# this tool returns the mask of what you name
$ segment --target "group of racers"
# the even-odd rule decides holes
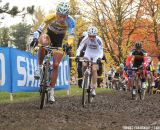
[[[35,72],[35,79],[39,79],[41,75],[43,59],[47,53],[46,51],[41,45],[57,47],[64,47],[63,42],[64,39],[67,31],[68,31],[69,35],[74,35],[75,21],[69,14],[69,10],[70,8],[68,3],[66,2],[60,2],[57,7],[56,9],[56,13],[50,14],[44,18],[43,22],[42,23],[39,27],[33,34],[33,40],[30,45],[31,45],[31,47],[39,46],[38,55],[38,61],[39,65],[37,70]],[[81,52],[83,52],[83,56],[85,60],[89,60],[93,59],[92,78],[91,85],[92,91],[92,95],[96,96],[96,92],[95,90],[97,86],[97,67],[98,69],[97,63],[101,63],[99,62],[104,58],[103,47],[104,49],[102,40],[98,35],[98,31],[96,27],[94,26],[90,26],[87,31],[83,33],[83,37],[80,41],[79,44],[76,54],[76,61],[78,61],[79,57],[82,56]],[[133,74],[129,69],[125,71],[125,68],[129,68],[138,67],[142,65],[143,65],[143,75],[144,81],[145,83],[147,71],[151,72],[152,76],[152,82],[153,80],[154,75],[152,72],[152,60],[151,58],[148,62],[149,58],[147,57],[146,56],[146,52],[143,50],[140,42],[136,42],[135,47],[136,48],[132,50],[130,55],[127,59],[125,65],[124,64],[120,64],[120,66],[114,70],[115,69],[111,67],[110,74],[108,75],[108,79],[113,78],[112,76],[110,77],[109,75],[113,75],[111,74],[114,73],[114,78],[117,78],[122,76],[128,79],[128,83],[131,79],[132,81]],[[53,64],[52,66],[53,68],[51,76],[51,80],[48,84],[48,87],[51,87],[50,92],[50,97],[49,99],[52,104],[55,100],[54,93],[54,89],[56,82],[58,74],[58,67],[61,60],[63,56],[63,52],[58,50],[55,50],[53,54]],[[82,64],[82,71],[84,71],[87,65],[85,61]],[[132,84],[130,81],[130,85]],[[84,50],[85,47],[85,52]]]
[[[149,86],[159,89],[160,85],[159,83],[160,70],[159,66],[160,62],[158,64],[157,72],[153,65],[153,61],[151,57],[147,55],[147,53],[146,51],[142,49],[142,45],[141,42],[137,41],[135,44],[135,48],[132,50],[131,51],[126,60],[125,63],[121,63],[119,66],[114,68],[115,67],[111,66],[109,71],[107,74],[108,79],[107,86],[109,88],[116,88],[115,82],[118,80],[119,81],[123,84],[122,88],[125,87],[125,89],[130,91],[134,86],[133,80],[135,76],[137,71],[139,71],[141,75],[142,86],[147,89]],[[158,59],[159,60],[160,60],[159,56]]]

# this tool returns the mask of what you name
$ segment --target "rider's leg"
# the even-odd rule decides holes
[[[38,69],[36,70],[34,75],[35,79],[39,79],[40,78],[40,74],[42,70],[42,65],[44,57],[45,57],[46,51],[44,48],[40,47],[38,51]],[[42,45],[46,46],[49,45],[50,41],[49,36],[46,34],[44,34],[40,36],[38,43],[38,45]]]
[[[38,64],[41,65],[42,65],[44,57],[45,57],[46,50],[44,48],[40,47],[38,51]]]
[[[92,69],[92,73],[91,86],[93,90],[92,93],[94,97],[96,94],[95,90],[97,85],[97,64],[93,64]]]
[[[55,100],[54,95],[54,88],[57,80],[58,74],[58,70],[59,64],[63,56],[63,53],[59,51],[55,51],[57,52],[53,53],[53,58],[54,56],[53,63],[53,67],[52,65],[53,68],[51,78],[50,87],[51,85],[50,94],[50,99],[48,99],[52,102],[56,101]]]
[[[48,35],[46,34],[42,34],[39,39],[38,44],[39,45],[41,45],[46,46],[50,44],[50,39]],[[42,65],[43,61],[46,51],[44,48],[40,47],[38,51],[38,61],[39,65]]]
[[[84,57],[84,60],[86,60],[86,62],[82,62],[82,73],[84,73],[87,67],[88,62],[87,64],[88,58],[86,57]]]
[[[142,88],[146,89],[147,87],[147,74],[145,70],[143,70],[142,73],[143,73],[142,78]]]

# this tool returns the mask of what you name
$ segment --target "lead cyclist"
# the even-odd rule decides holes
[[[69,10],[70,8],[68,3],[64,2],[60,2],[57,7],[56,12],[57,13],[50,14],[44,18],[43,22],[39,27],[33,34],[33,41],[32,41],[30,46],[32,47],[36,41],[37,44],[46,45],[44,46],[50,45],[53,47],[62,47],[62,43],[66,33],[68,31],[71,36],[73,33],[73,29],[75,26],[75,22],[73,18],[69,15]],[[51,87],[50,92],[50,96],[49,100],[51,104],[52,103],[55,101],[54,94],[54,88],[57,80],[58,74],[58,67],[63,55],[62,51],[54,51],[53,56],[53,63],[52,68],[53,68],[51,77],[51,81],[49,85],[48,83],[48,86]],[[39,79],[40,77],[40,73],[42,69],[42,65],[44,57],[45,57],[46,51],[44,48],[40,47],[40,48],[38,51],[38,61],[39,67],[38,65],[38,70],[36,70],[34,75],[35,79]],[[42,33],[46,28],[47,30],[46,34],[42,34]],[[49,42],[45,41],[48,40],[45,38],[49,37]],[[39,39],[39,38],[41,34],[42,38]],[[50,43],[52,44],[49,44]]]

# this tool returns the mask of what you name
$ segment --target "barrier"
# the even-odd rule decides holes
[[[34,77],[34,72],[37,68],[38,64],[38,59],[37,55],[33,56],[32,57],[31,53],[23,51],[13,48],[0,48],[0,91],[4,91],[12,93],[19,92],[37,92],[39,89],[39,81],[35,80]],[[61,90],[63,89],[68,90],[70,86],[69,80],[70,76],[69,62],[69,58],[67,55],[61,63],[60,62],[58,76],[57,82],[55,88],[57,90]]]

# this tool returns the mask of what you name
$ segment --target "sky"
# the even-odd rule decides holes
[[[10,5],[10,9],[13,6],[18,6],[19,9],[23,9],[21,8],[33,5],[35,6],[35,8],[39,6],[43,9],[44,9],[45,13],[48,13],[49,10],[51,10],[55,9],[58,2],[63,1],[70,1],[68,0],[2,0],[1,5],[3,5],[8,2]],[[22,21],[21,17],[15,17],[13,18],[8,15],[5,15],[5,19],[1,21],[0,22],[3,22],[0,25],[0,27],[8,26],[18,23]],[[25,20],[28,22],[30,22],[29,19],[26,18]]]

